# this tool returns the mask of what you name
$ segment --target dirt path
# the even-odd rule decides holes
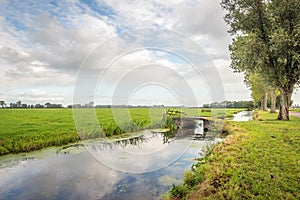
[[[300,118],[300,113],[298,112],[289,112],[290,115],[293,116]]]

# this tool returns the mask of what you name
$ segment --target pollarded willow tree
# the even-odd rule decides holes
[[[289,120],[289,108],[291,101],[291,97],[295,85],[299,83],[300,77],[299,55],[300,51],[300,0],[222,0],[221,5],[223,9],[227,12],[224,19],[230,26],[229,34],[230,32],[234,37],[232,45],[230,47],[232,63],[231,67],[237,71],[242,72],[255,72],[265,79],[267,85],[271,85],[277,87],[280,91],[281,98],[278,119],[283,120]]]

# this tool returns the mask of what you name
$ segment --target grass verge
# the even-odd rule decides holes
[[[276,121],[276,114],[272,114],[265,112],[259,112],[259,119],[248,122],[228,122],[226,128],[230,135],[221,143],[213,148],[213,150],[204,158],[199,160],[198,164],[192,167],[190,171],[186,172],[183,185],[174,186],[170,194],[164,195],[163,199],[300,199],[300,119],[291,117],[291,121]]]
[[[294,112],[300,112],[300,108],[292,108],[291,111]]]

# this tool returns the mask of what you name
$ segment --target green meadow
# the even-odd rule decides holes
[[[82,139],[87,139],[95,137],[92,133],[78,134],[74,122],[72,109],[0,109],[0,115],[1,119],[0,124],[0,155],[11,153],[26,152],[39,149],[50,146],[58,146],[78,141]],[[125,132],[116,125],[111,108],[100,108],[96,110],[96,116],[100,126],[106,136],[116,135]],[[150,127],[156,123],[158,123],[159,118],[152,119],[156,117],[149,116],[149,109],[140,108],[138,109],[132,108],[128,111],[132,120],[127,122],[129,124],[134,122],[140,126],[138,127]],[[116,110],[120,115],[121,113],[125,114],[128,110],[120,108]]]
[[[257,114],[257,119],[249,122],[227,122],[224,131],[229,134],[224,141],[214,147],[208,152],[207,156],[201,159],[188,171],[185,174],[184,184],[173,187],[171,193],[164,195],[165,199],[300,199],[300,118],[291,117],[291,121],[280,121],[276,120],[277,114],[259,111]]]
[[[166,127],[166,121],[162,120],[164,110],[160,108],[113,108],[113,112],[111,108],[99,108],[95,109],[98,127],[102,129],[91,127],[93,128],[83,133],[76,129],[73,117],[72,109],[64,109],[0,109],[0,155],[10,153],[27,152],[40,149],[46,147],[63,145],[85,139],[89,139],[104,136],[111,136],[120,135],[127,132],[134,132],[149,128],[162,128]],[[219,110],[217,109],[213,112],[209,109],[183,108],[185,109],[171,109],[180,111],[182,116],[210,116],[214,113],[221,113],[225,110]],[[232,117],[234,113],[235,113],[243,109],[226,109],[226,117]],[[80,127],[89,124],[88,117],[82,120]],[[114,117],[115,116],[124,120],[121,123],[117,124]]]

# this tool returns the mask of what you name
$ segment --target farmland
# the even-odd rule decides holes
[[[72,109],[1,109],[0,114],[1,118],[0,127],[0,154],[26,152],[39,149],[50,146],[56,146],[78,141],[81,139],[77,133],[74,122],[73,117]],[[118,127],[114,121],[112,110],[108,108],[96,109],[97,119],[100,125],[109,137],[111,135],[121,134],[123,132]],[[145,127],[151,125],[148,109],[130,109],[130,116],[132,117],[132,121],[141,123]],[[118,112],[125,113],[125,109],[119,109]],[[84,136],[89,138],[89,133]]]
[[[84,134],[78,134],[74,123],[72,109],[0,109],[0,115],[1,119],[0,124],[0,155],[11,153],[26,152],[52,146],[57,146],[79,141],[79,140],[97,137],[104,133],[107,136],[119,135],[125,132],[132,132],[147,128],[159,128],[165,126],[164,122],[161,121],[163,110],[159,108],[130,108],[129,110],[125,108],[118,108],[113,110],[109,108],[98,108],[96,111],[96,117],[102,130],[98,131],[95,135],[92,130]],[[196,109],[186,108],[182,111],[187,115],[197,116],[197,115],[206,116],[210,116],[212,112],[208,109]],[[230,109],[226,111],[226,116],[231,117],[235,113],[242,109]],[[123,123],[117,125],[113,116],[118,116],[118,118],[124,118]],[[131,120],[122,116],[130,116]]]

